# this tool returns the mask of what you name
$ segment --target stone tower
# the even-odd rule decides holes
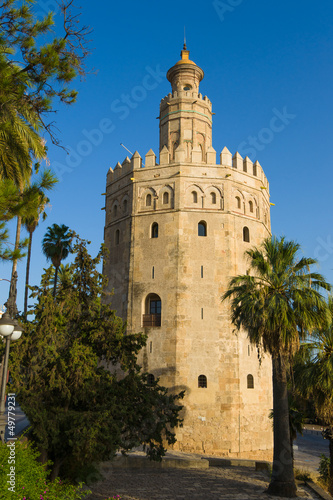
[[[143,369],[173,391],[186,390],[183,426],[177,430],[177,448],[184,451],[248,458],[272,458],[272,424],[268,417],[272,404],[272,385],[271,362],[267,355],[259,364],[256,349],[250,345],[245,332],[235,332],[230,320],[229,305],[220,301],[230,278],[247,272],[248,265],[243,253],[270,235],[270,209],[268,183],[260,164],[224,148],[220,155],[220,162],[216,164],[216,153],[212,146],[212,103],[198,91],[204,71],[189,59],[189,52],[184,44],[180,60],[166,73],[173,90],[160,103],[160,144],[159,163],[152,149],[145,156],[145,165],[138,151],[107,173],[105,241],[110,253],[104,269],[109,279],[110,289],[114,289],[111,305],[127,323],[129,332],[147,332],[148,341],[139,358]]]

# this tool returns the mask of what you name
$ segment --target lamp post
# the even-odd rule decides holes
[[[5,431],[7,422],[5,412],[6,388],[10,342],[19,339],[23,331],[22,327],[20,326],[15,318],[17,314],[16,297],[17,291],[16,287],[17,279],[17,272],[15,271],[10,282],[10,288],[8,300],[5,304],[7,309],[0,319],[0,335],[6,338],[5,354],[3,360],[0,399],[0,437],[3,443],[5,440]]]

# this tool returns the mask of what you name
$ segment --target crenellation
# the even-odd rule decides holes
[[[243,161],[243,171],[249,174],[253,175],[253,163],[248,156],[246,156]]]
[[[114,169],[114,180],[119,178],[121,176],[122,172],[122,166],[119,161],[118,163],[117,161],[117,163]]]
[[[130,172],[132,169],[132,163],[129,157],[127,155],[122,163],[122,175],[123,175]]]
[[[227,147],[224,147],[221,153],[220,154],[220,164],[224,166],[232,167],[232,155],[230,151],[229,151]]]
[[[202,151],[200,147],[198,146],[193,146],[192,150],[192,154],[191,159],[192,163],[202,163]],[[184,159],[185,161],[185,156]]]
[[[212,164],[216,165],[216,150],[211,146],[209,146],[207,150],[206,156],[206,160],[207,164]]]
[[[112,168],[110,167],[107,173],[107,185],[109,185],[113,180],[114,176],[114,172]]]
[[[145,167],[155,167],[156,165],[156,156],[153,150],[151,148],[145,156]]]
[[[233,160],[232,163],[233,168],[237,169],[241,171],[243,171],[243,159],[241,155],[237,152],[236,152],[233,157],[232,160]]]
[[[164,146],[161,151],[160,154],[160,165],[165,165],[169,164],[170,156],[169,150],[168,150],[167,146]]]
[[[175,162],[179,163],[184,162],[185,162],[186,155],[186,151],[183,145],[181,143],[177,148],[175,152]]]
[[[142,168],[142,159],[138,151],[137,152],[136,150],[131,159],[132,165],[132,169],[134,170]]]

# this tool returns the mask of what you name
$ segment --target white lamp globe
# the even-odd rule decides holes
[[[11,341],[15,341],[19,339],[21,337],[23,330],[23,329],[18,323],[15,319],[14,321],[15,323],[14,330],[10,337]]]
[[[12,334],[14,330],[14,323],[12,319],[10,317],[7,311],[2,315],[2,316],[0,320],[0,335],[7,337],[7,336]]]

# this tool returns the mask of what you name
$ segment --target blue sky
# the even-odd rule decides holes
[[[305,255],[319,259],[319,270],[333,284],[333,244],[332,211],[333,162],[331,153],[333,104],[333,5],[331,1],[234,0],[178,2],[135,1],[119,2],[78,0],[82,8],[82,21],[93,29],[91,46],[94,50],[87,64],[98,72],[75,84],[79,92],[77,103],[72,106],[57,106],[56,123],[63,146],[69,148],[71,154],[49,144],[49,161],[61,180],[51,195],[51,205],[47,220],[38,227],[34,236],[31,275],[31,284],[38,284],[46,262],[41,252],[41,240],[48,226],[54,223],[67,225],[91,242],[91,252],[95,254],[103,240],[104,215],[103,211],[106,173],[127,155],[120,143],[144,156],[151,147],[158,154],[159,130],[158,126],[159,102],[171,90],[164,74],[179,59],[185,25],[190,56],[206,73],[199,90],[212,101],[215,114],[213,124],[213,145],[218,155],[225,145],[234,154],[237,150],[260,162],[270,182],[271,201],[276,204],[271,209],[272,233],[299,242]],[[18,306],[22,308],[25,261],[19,264]],[[40,0],[36,8],[40,14],[52,7],[54,0]],[[10,266],[1,263],[0,278],[10,278]],[[0,304],[6,300],[8,289],[6,282],[1,282]],[[277,128],[273,117],[282,115]]]

